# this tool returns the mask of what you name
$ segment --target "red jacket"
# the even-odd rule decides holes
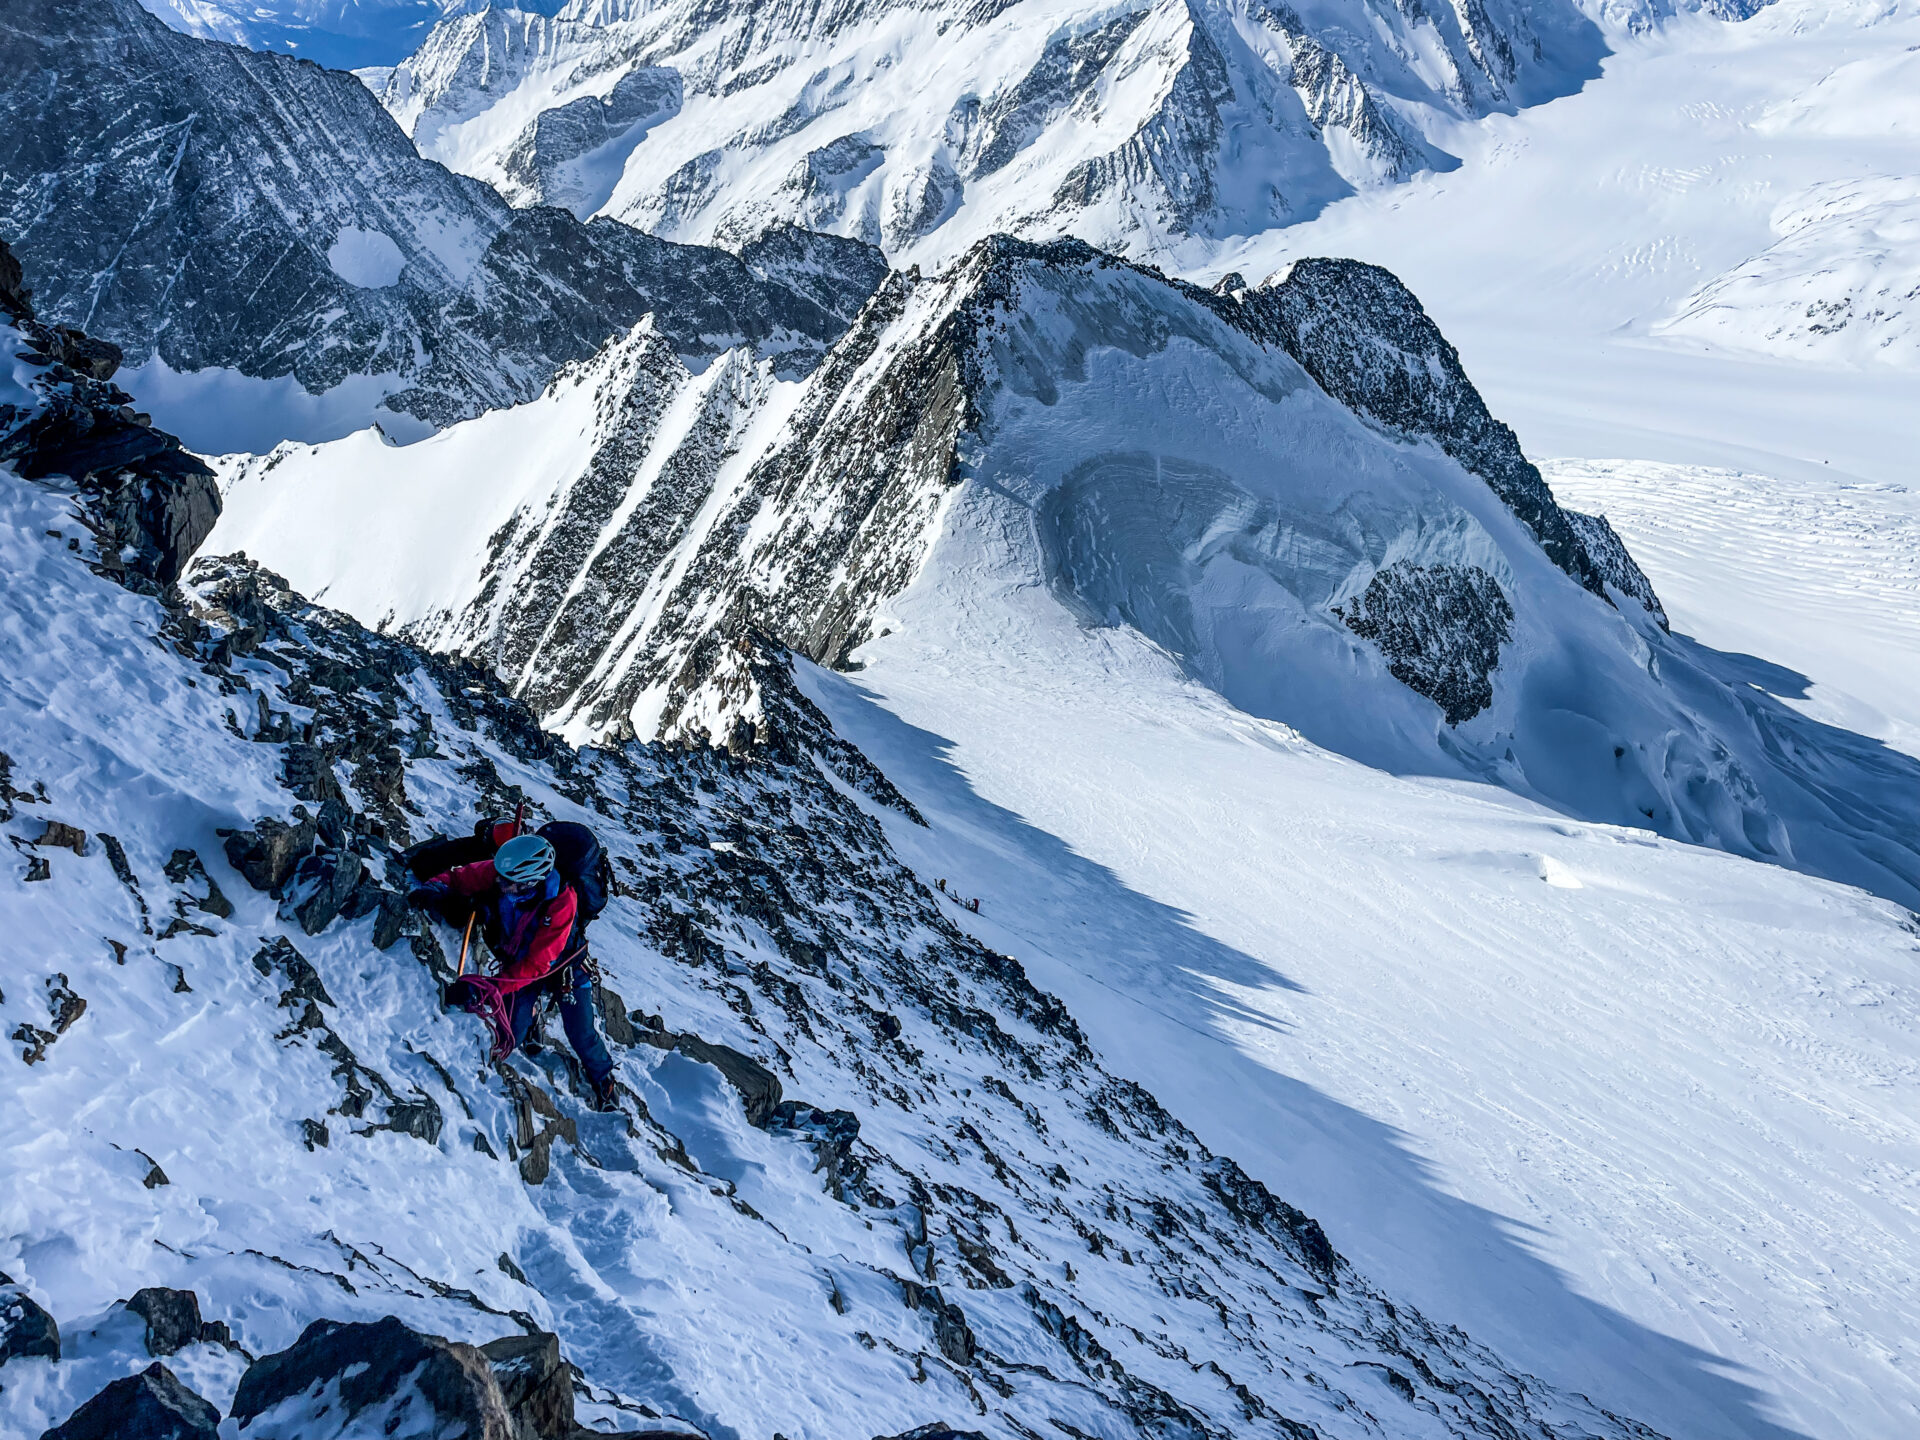
[[[502,896],[492,860],[457,867],[427,883],[445,885],[450,893],[476,902],[488,924],[487,939],[502,959],[500,979],[519,983],[502,988],[512,989],[542,979],[563,960],[577,914],[577,901],[571,886],[562,881],[554,897],[522,914],[510,934],[502,927],[500,907]]]

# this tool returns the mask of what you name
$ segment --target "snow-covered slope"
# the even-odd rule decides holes
[[[860,649],[861,672],[808,680],[837,726],[884,766],[930,822],[928,833],[890,827],[902,855],[982,905],[965,923],[991,945],[1018,953],[1102,1044],[1135,1056],[1151,1087],[1195,1122],[1210,1144],[1299,1176],[1293,1198],[1318,1213],[1335,1244],[1528,1366],[1674,1434],[1717,1440],[1903,1440],[1920,1414],[1910,1358],[1920,1344],[1920,1307],[1908,1281],[1920,1259],[1913,1176],[1920,1151],[1920,1031],[1909,910],[1778,869],[1665,841],[1642,829],[1582,823],[1483,787],[1394,777],[1351,764],[1224,703],[1127,630],[1068,630],[1042,591],[1011,584],[980,593],[977,550],[949,543],[897,608],[895,632]],[[1847,625],[1845,601],[1823,610],[1826,625]]]
[[[1638,461],[1552,461],[1543,468],[1568,503],[1607,513],[1655,580],[1677,628],[1727,654],[1752,657],[1752,682],[1811,717],[1879,740],[1910,755],[1920,756],[1920,617],[1920,490],[1816,477],[1794,478]]]
[[[1864,177],[1820,183],[1776,207],[1771,220],[1776,243],[1688,295],[1675,315],[1655,323],[1652,332],[1765,355],[1920,368],[1920,209],[1920,175]],[[1920,59],[1910,56],[1904,83],[1920,88]]]
[[[356,79],[281,55],[262,55],[172,33],[131,0],[15,0],[0,18],[0,228],[33,273],[42,313],[119,343],[162,420],[180,420],[190,444],[213,450],[343,434],[376,419],[403,434],[536,396],[560,364],[587,356],[648,312],[681,354],[699,358],[744,341],[803,369],[844,326],[844,315],[756,275],[727,253],[675,246],[607,221],[585,226],[558,210],[513,211],[490,189],[422,159]],[[875,267],[851,264],[848,284]]]
[[[351,613],[494,662],[542,717],[571,735],[680,733],[709,721],[701,689],[714,634],[748,617],[815,658],[834,665],[898,623],[891,607],[943,545],[969,546],[980,588],[946,593],[944,604],[998,608],[1008,587],[1036,589],[1090,637],[1116,625],[1141,634],[1233,703],[1374,767],[1487,780],[1591,819],[1634,825],[1852,881],[1908,903],[1920,898],[1912,828],[1920,771],[1907,756],[1812,721],[1751,686],[1738,661],[1663,630],[1653,592],[1608,527],[1563,512],[1508,432],[1488,415],[1444,340],[1390,275],[1340,262],[1305,262],[1269,287],[1204,293],[1068,243],[1036,248],[997,240],[936,280],[891,279],[846,339],[804,383],[783,382],[741,353],[692,375],[643,327],[520,411],[487,417],[400,452],[370,436],[223,464],[227,509],[215,544],[259,557]],[[329,518],[381,512],[380,534]]]
[[[1259,277],[1296,255],[1339,253],[1388,266],[1414,288],[1461,351],[1495,411],[1517,427],[1534,454],[1642,460],[1818,481],[1911,482],[1916,384],[1912,204],[1920,147],[1913,109],[1920,44],[1920,7],[1907,0],[1779,0],[1740,24],[1684,18],[1638,34],[1617,34],[1602,77],[1563,101],[1449,130],[1441,141],[1465,160],[1459,171],[1337,203],[1311,223],[1243,245],[1191,250],[1160,262],[1206,278],[1230,269]]]
[[[1602,35],[1570,0],[1500,0],[1440,6],[1325,0],[1293,5],[1254,0],[1024,0],[1004,5],[795,2],[741,9],[682,1],[576,0],[553,18],[503,10],[449,20],[382,82],[382,99],[429,156],[498,186],[517,203],[547,202],[614,216],[672,238],[737,244],[778,220],[881,243],[898,263],[952,256],[988,233],[1083,236],[1111,249],[1148,252],[1172,237],[1244,235],[1300,220],[1341,195],[1455,163],[1424,136],[1438,116],[1478,116],[1567,94],[1596,72]]]
[[[734,749],[575,751],[551,739],[480,670],[442,662],[313,607],[244,561],[202,561],[182,589],[141,596],[114,583],[91,492],[59,479],[31,483],[0,467],[1,822],[15,858],[0,882],[8,945],[0,1134],[0,1432],[33,1436],[166,1348],[123,1301],[149,1284],[191,1289],[219,1330],[172,1335],[166,1365],[222,1411],[234,1409],[310,1322],[391,1316],[462,1341],[548,1330],[579,1371],[566,1407],[591,1428],[699,1440],[955,1432],[1018,1440],[1052,1432],[1185,1440],[1240,1436],[1652,1440],[1652,1431],[1538,1380],[1374,1288],[1330,1247],[1322,1231],[1105,1063],[1061,1004],[956,924],[957,908],[897,860],[882,817],[922,827],[912,807],[795,687],[787,658],[741,635],[714,672],[752,694],[753,727]],[[589,1113],[560,1050],[476,1071],[473,1022],[436,1004],[450,938],[421,928],[400,903],[401,844],[527,802],[533,814],[589,821],[614,853],[619,892],[591,935],[612,986],[603,1011],[627,1092],[625,1114]],[[246,1433],[303,1440],[429,1431],[447,1394],[402,1385],[367,1419],[348,1358]],[[59,1355],[20,1323],[44,1314],[59,1324]],[[541,1440],[570,1435],[545,1409]]]

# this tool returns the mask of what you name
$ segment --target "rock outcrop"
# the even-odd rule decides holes
[[[17,258],[0,239],[0,326],[10,321],[14,340],[0,327],[0,340],[18,366],[12,387],[0,387],[0,463],[11,463],[24,478],[66,477],[87,496],[101,568],[134,577],[134,584],[163,588],[177,580],[189,558],[212,529],[221,509],[211,470],[133,408],[133,397],[111,382],[121,359],[119,348],[66,326],[47,326],[38,319]]]
[[[337,1436],[391,1434],[404,1427],[409,1433],[460,1434],[471,1440],[520,1440],[523,1434],[506,1402],[487,1356],[475,1346],[417,1332],[392,1317],[373,1323],[312,1322],[290,1349],[260,1358],[247,1369],[233,1398],[232,1415],[244,1429],[259,1425],[259,1432],[321,1440]]]
[[[156,1362],[140,1373],[114,1381],[78,1408],[66,1422],[46,1432],[40,1440],[217,1440],[220,1415],[214,1406],[183,1384],[165,1365]]]
[[[50,1314],[7,1276],[0,1273],[0,1366],[12,1359],[38,1357],[58,1360],[62,1354],[58,1325]]]

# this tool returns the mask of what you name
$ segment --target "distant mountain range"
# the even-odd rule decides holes
[[[1602,33],[1570,0],[1495,0],[1448,6],[1324,0],[1298,6],[1261,0],[1156,0],[1123,4],[829,4],[808,0],[754,7],[578,0],[553,17],[500,8],[448,20],[403,64],[370,80],[425,154],[495,185],[515,203],[561,203],[581,215],[608,214],[671,238],[735,244],[777,219],[865,239],[900,261],[950,256],[990,232],[1044,238],[1068,232],[1120,252],[1145,253],[1185,238],[1248,234],[1307,218],[1336,197],[1456,163],[1429,136],[1437,122],[1516,108],[1570,92],[1598,73]]]

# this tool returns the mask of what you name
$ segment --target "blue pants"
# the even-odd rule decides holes
[[[583,1065],[591,1082],[598,1086],[612,1073],[614,1063],[597,1027],[594,1000],[594,982],[584,965],[573,965],[562,978],[515,992],[508,999],[516,1044],[523,1044],[542,991],[557,983],[566,986],[559,994],[559,1007],[568,1041]]]

